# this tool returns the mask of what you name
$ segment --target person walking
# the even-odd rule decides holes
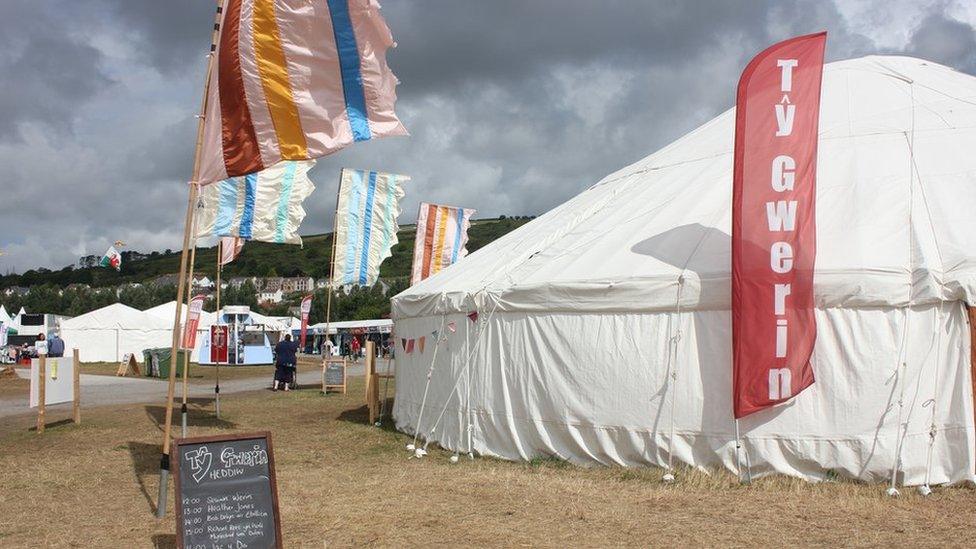
[[[275,347],[276,361],[276,367],[272,391],[277,391],[279,388],[279,384],[283,385],[283,389],[287,391],[291,390],[289,384],[294,385],[295,372],[296,368],[296,354],[299,346],[291,340],[291,335],[287,334]]]

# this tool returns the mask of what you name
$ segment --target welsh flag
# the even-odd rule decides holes
[[[102,267],[111,267],[120,272],[122,259],[120,254],[114,246],[110,246],[108,250],[106,251],[99,264]]]

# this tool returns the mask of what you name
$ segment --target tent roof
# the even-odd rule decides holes
[[[108,329],[149,330],[172,330],[172,319],[168,322],[161,318],[119,303],[115,303],[63,321],[61,325],[61,330]]]
[[[818,307],[901,306],[905,304],[964,299],[973,304],[976,282],[976,154],[976,78],[930,62],[912,58],[872,56],[825,65],[819,133],[815,293]],[[610,175],[572,199],[393,298],[394,315],[399,318],[475,310],[528,311],[643,311],[681,309],[729,309],[730,301],[732,155],[735,113],[733,108],[648,157]]]
[[[176,305],[176,301],[171,301],[145,310],[144,312],[148,314],[168,321],[171,329],[175,313]],[[199,329],[207,328],[215,322],[217,318],[216,313],[211,313],[206,311],[202,311],[198,325]],[[187,313],[185,304],[181,311],[181,321],[185,321]]]
[[[0,322],[8,324],[11,324],[13,319],[10,316],[3,305],[0,305]]]

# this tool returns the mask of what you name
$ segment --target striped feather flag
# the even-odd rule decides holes
[[[358,170],[342,169],[336,218],[335,253],[333,268],[333,284],[338,286],[349,285],[371,286],[378,278],[380,265],[391,253],[391,248],[398,243],[397,233],[398,229],[397,219],[400,213],[400,202],[405,194],[400,184],[410,178],[406,176]]]
[[[219,18],[220,31],[208,91],[200,169],[197,182],[205,185],[231,177],[257,172],[284,160],[303,160],[331,154],[356,141],[407,133],[394,111],[398,81],[386,64],[385,53],[395,44],[375,0],[226,0]]]
[[[255,174],[227,179],[215,184],[203,187],[197,213],[197,236],[237,237],[242,239],[276,243],[302,244],[302,240],[298,233],[299,227],[306,214],[302,204],[315,188],[307,173],[314,165],[315,161],[285,161]]]
[[[468,238],[467,234],[471,218],[476,210],[450,206],[421,203],[418,216],[412,272],[411,284],[415,284],[451,265],[467,254],[466,245]]]

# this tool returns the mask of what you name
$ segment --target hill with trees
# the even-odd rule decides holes
[[[169,250],[147,253],[127,250],[122,252],[121,271],[96,266],[101,256],[80,257],[78,264],[55,270],[41,268],[0,277],[0,301],[12,314],[22,306],[29,311],[62,314],[73,316],[116,302],[143,309],[173,300],[176,293],[174,286],[151,284],[156,278],[179,271],[180,252]],[[224,282],[236,277],[286,277],[307,276],[319,279],[328,277],[333,234],[303,235],[303,246],[247,242],[237,260],[221,269]],[[381,266],[380,277],[383,284],[370,288],[354,288],[348,293],[338,291],[333,300],[332,320],[349,320],[377,318],[389,313],[389,297],[408,287],[416,226],[402,226],[391,256]],[[474,220],[469,231],[468,251],[473,252],[531,220],[528,216],[502,217],[495,219]],[[258,306],[255,287],[248,282],[236,289],[228,287],[222,294],[222,303],[248,305],[266,314],[286,315],[302,296],[287,296],[282,303],[269,306]],[[212,278],[216,276],[216,247],[204,247],[196,250],[194,274]],[[325,291],[319,291],[313,303],[311,317],[313,322],[325,319]]]

